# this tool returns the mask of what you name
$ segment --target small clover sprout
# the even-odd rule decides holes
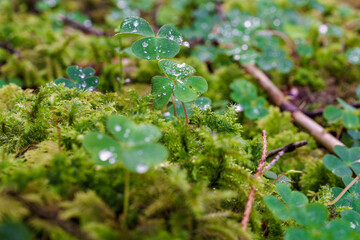
[[[161,163],[167,159],[168,153],[167,149],[162,145],[156,142],[161,138],[161,133],[158,128],[150,124],[137,124],[123,116],[119,115],[110,116],[107,122],[107,128],[116,139],[116,140],[109,136],[98,132],[91,132],[86,135],[83,142],[85,149],[90,153],[98,165],[111,165],[121,161],[125,168],[130,171],[140,173],[146,172],[149,168]]]
[[[257,90],[255,86],[249,82],[243,79],[238,79],[231,84],[230,87],[233,91],[230,96],[231,99],[238,104],[238,109],[244,112],[246,117],[250,119],[255,119],[263,117],[268,114],[268,110],[265,108],[266,100],[262,97],[257,96]]]
[[[88,67],[83,69],[83,68],[74,65],[67,68],[67,73],[71,80],[64,78],[59,78],[55,80],[55,84],[60,84],[64,83],[66,88],[75,88],[78,90],[85,90],[92,91],[98,86],[99,82],[99,78],[92,76],[95,74],[95,70],[92,68]]]
[[[203,110],[211,109],[211,103],[212,105],[211,99],[210,99],[206,97],[201,97],[196,100],[192,102],[188,102],[184,104],[188,115],[189,117],[192,113],[192,107],[195,106],[196,106]],[[180,101],[176,101],[175,104],[177,115],[178,118],[185,118],[185,113],[183,109],[182,105]],[[171,115],[174,116],[174,106],[170,106],[168,110]]]
[[[360,212],[360,182],[358,181],[353,185],[349,188],[349,189],[335,204],[335,206],[340,207],[350,207],[354,210],[358,212]],[[335,187],[331,189],[335,199],[343,190],[344,189],[337,187]],[[346,186],[350,184],[350,182],[354,179],[350,176],[346,176],[342,178],[344,185]]]
[[[174,57],[178,53],[180,49],[179,45],[190,47],[189,43],[183,40],[183,38],[178,30],[174,26],[170,25],[166,25],[162,26],[156,36],[151,28],[149,23],[145,20],[139,17],[128,17],[122,22],[120,26],[119,31],[115,36],[119,37],[131,35],[140,35],[145,37],[135,42],[132,46],[132,52],[138,57],[142,59],[151,60],[157,60]]]
[[[283,50],[277,49],[269,49],[271,48],[267,49],[260,55],[258,59],[257,64],[262,70],[267,71],[272,70],[270,69],[275,69],[282,73],[288,73],[292,70],[294,66],[293,62],[289,59],[285,58],[285,53]]]
[[[205,79],[199,76],[195,76],[187,77],[194,73],[195,69],[185,63],[179,64],[177,62],[170,60],[160,60],[158,64],[161,70],[165,73],[167,77],[157,76],[153,77],[152,82],[152,93],[155,97],[154,105],[155,109],[161,109],[166,106],[170,99],[172,92],[176,98],[182,102],[190,102],[196,100],[199,96],[201,94],[207,91],[208,85]]]
[[[359,118],[357,114],[357,109],[349,105],[342,100],[338,99],[339,104],[343,107],[343,109],[333,106],[327,106],[324,110],[323,115],[327,122],[331,124],[332,123],[338,122],[340,119],[342,123],[346,128],[357,128],[360,124]]]
[[[276,178],[281,177],[274,183],[275,185],[280,184],[284,184],[288,186],[291,186],[291,182],[293,182],[288,177],[284,175],[285,176],[280,177],[281,175],[282,174],[278,175],[277,174],[271,171],[268,171],[264,173],[264,176],[268,178],[272,181],[278,179]]]
[[[352,64],[356,65],[360,65],[360,48],[358,47],[354,48],[352,48],[347,50],[346,53],[346,57],[348,61]]]
[[[285,235],[285,239],[290,239],[294,240],[301,239],[327,239],[331,236],[337,237],[341,231],[341,239],[358,239],[358,236],[356,232],[359,232],[358,226],[353,226],[360,222],[359,214],[352,212],[347,212],[343,214],[344,219],[336,219],[331,221],[327,221],[328,215],[329,215],[326,207],[319,203],[313,203],[309,204],[307,198],[303,193],[296,191],[292,191],[289,187],[284,184],[278,184],[276,187],[281,197],[285,204],[276,197],[269,195],[265,196],[264,199],[266,205],[275,216],[282,220],[288,220],[293,219],[301,227],[291,227],[286,230]]]
[[[360,147],[354,147],[349,149],[349,148],[342,146],[335,146],[334,149],[335,153],[339,156],[339,158],[333,155],[329,154],[325,155],[324,159],[323,160],[324,165],[336,175],[340,177],[344,177],[347,176],[351,177],[353,175],[353,171],[356,175],[360,174],[360,162],[358,161],[360,158]]]

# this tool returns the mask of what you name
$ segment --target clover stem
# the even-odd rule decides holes
[[[187,112],[184,102],[181,102],[182,104],[185,115],[186,125],[189,125],[189,121]]]
[[[122,225],[123,229],[126,229],[127,227],[127,222],[126,224],[128,213],[129,204],[130,188],[130,172],[127,170],[125,170],[125,174],[124,191],[124,199],[123,210],[122,221]]]
[[[172,102],[174,110],[174,116],[177,117],[177,112],[175,103],[175,99],[173,95],[174,94],[171,94]]]
[[[120,87],[119,92],[121,93],[122,86],[124,82],[124,79],[123,64],[122,47],[122,41],[120,37],[119,39],[119,59],[120,63],[119,61],[120,78],[119,89]]]
[[[351,181],[343,190],[334,200],[327,203],[324,204],[328,206],[335,204],[350,188],[350,187],[354,185],[360,177],[360,173],[356,178]]]

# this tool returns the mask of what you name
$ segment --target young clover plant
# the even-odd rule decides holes
[[[273,214],[280,219],[286,221],[293,219],[301,227],[292,227],[288,228],[285,234],[285,239],[290,240],[302,240],[306,239],[310,240],[323,239],[338,239],[339,235],[343,239],[349,240],[352,239],[357,239],[360,237],[353,228],[354,221],[359,219],[348,214],[346,219],[338,219],[331,221],[327,221],[328,215],[329,215],[327,209],[324,205],[317,203],[313,203],[309,204],[306,196],[302,193],[297,191],[292,191],[286,184],[278,184],[276,187],[284,203],[274,196],[268,195],[264,197],[264,202]]]
[[[82,68],[78,66],[73,65],[73,66],[68,67],[66,71],[71,80],[64,78],[59,78],[55,80],[56,85],[57,84],[65,84],[65,87],[70,88],[75,88],[78,90],[84,90],[93,91],[99,84],[99,78],[94,76],[95,72],[96,71],[92,68],[88,67],[86,68]]]
[[[350,177],[355,173],[356,175],[360,174],[360,162],[358,161],[360,158],[360,147],[348,148],[347,147],[338,145],[334,147],[334,150],[338,157],[335,156],[331,154],[327,154],[323,159],[323,164],[337,176],[340,177]]]
[[[323,115],[327,122],[331,124],[331,123],[335,123],[339,121],[347,128],[356,128],[360,126],[360,123],[358,115],[358,110],[345,102],[339,98],[337,99],[342,108],[341,110],[340,108],[333,106],[327,106],[324,110]]]
[[[356,65],[360,65],[360,48],[358,47],[354,48],[352,48],[347,50],[346,53],[346,57],[349,63],[350,62],[352,64]]]
[[[90,132],[84,137],[83,144],[86,150],[90,153],[97,164],[102,165],[112,165],[121,162],[125,168],[124,206],[123,209],[122,222],[123,228],[126,228],[126,223],[128,212],[130,189],[130,172],[140,173],[145,173],[149,168],[161,163],[167,159],[168,153],[167,149],[162,145],[156,142],[161,138],[161,131],[156,127],[150,124],[137,124],[123,116],[119,115],[110,116],[107,122],[107,128],[113,137],[99,132]]]
[[[254,85],[247,81],[243,79],[239,79],[235,81],[229,86],[233,91],[230,96],[230,97],[234,102],[238,103],[238,107],[239,111],[244,111],[246,117],[250,119],[257,119],[263,117],[268,114],[268,110],[265,108],[266,100],[262,97],[257,96],[257,89]]]
[[[197,76],[188,76],[194,73],[195,69],[185,63],[179,64],[175,61],[163,59],[158,62],[159,67],[164,73],[168,77],[158,76],[153,77],[152,82],[152,92],[155,97],[154,105],[155,109],[161,109],[166,106],[169,101],[172,94],[176,97],[175,98],[182,102],[190,102],[196,100],[199,96],[201,94],[207,91],[208,85],[206,81],[203,77]]]
[[[349,148],[342,146],[335,146],[334,149],[335,152],[342,160],[335,156],[329,154],[324,157],[323,161],[324,165],[336,175],[342,178],[345,185],[351,187],[346,191],[344,193],[344,189],[337,187],[332,188],[332,192],[335,198],[341,197],[334,204],[338,207],[349,207],[358,212],[357,214],[353,213],[341,213],[346,214],[357,215],[357,222],[360,223],[360,182],[355,180],[356,181],[354,184],[353,173],[359,176],[360,172],[360,147]],[[360,224],[356,224],[356,228],[359,233],[360,230]],[[353,186],[349,185],[353,183]]]
[[[166,59],[173,57],[180,51],[180,44],[189,48],[189,43],[185,41],[178,30],[173,25],[165,25],[160,28],[156,36],[147,21],[138,17],[128,17],[120,24],[119,32],[115,36],[121,37],[135,34],[146,37],[135,42],[131,48],[132,52],[139,58],[149,60],[160,60],[158,64],[161,70],[164,72],[165,76],[156,76],[152,78],[152,93],[155,97],[154,104],[155,109],[159,110],[165,107],[172,97],[173,109],[176,109],[175,102],[175,98],[181,102],[185,115],[186,123],[188,124],[185,102],[191,102],[197,99],[199,95],[207,91],[208,87],[206,80],[199,76],[189,76],[195,72],[195,69],[185,63],[180,64],[174,61]],[[174,115],[177,116],[176,110]]]
[[[180,33],[174,26],[170,25],[165,25],[161,27],[156,36],[152,29],[147,21],[139,17],[128,17],[121,23],[119,31],[115,36],[118,37],[137,35],[146,37],[137,41],[133,44],[131,48],[133,53],[138,57],[143,59],[152,60],[157,60],[174,57],[178,53],[180,49],[179,45],[182,45],[186,47],[190,47],[188,42],[184,41]]]
[[[271,171],[268,171],[264,173],[264,176],[270,180],[272,182],[276,180],[275,185],[280,184],[284,184],[288,186],[291,186],[291,179],[290,179],[286,176],[285,175],[281,176],[282,174],[277,175],[277,174]]]
[[[166,160],[168,153],[166,148],[157,142],[161,136],[160,130],[156,127],[150,124],[137,124],[123,116],[118,115],[110,116],[107,122],[107,128],[115,138],[115,139],[105,134],[97,132],[91,132],[85,136],[83,144],[86,150],[90,153],[98,165],[111,165],[121,161],[127,170],[139,173],[144,173],[151,167],[156,165]]]

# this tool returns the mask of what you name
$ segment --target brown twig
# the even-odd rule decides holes
[[[291,143],[283,147],[275,149],[269,152],[268,153],[267,158],[269,158],[277,154],[281,151],[284,151],[286,153],[294,151],[295,149],[303,146],[308,144],[307,140],[304,140],[302,141]]]
[[[262,173],[266,172],[269,169],[275,165],[285,153],[294,151],[297,148],[306,145],[308,142],[305,140],[303,140],[303,141],[291,143],[283,147],[273,150],[269,152],[267,158],[268,158],[275,155],[277,156],[263,169]]]
[[[154,9],[152,17],[153,19],[153,28],[154,32],[157,32],[159,29],[159,27],[157,23],[158,15],[158,14],[163,3],[162,0],[160,0],[156,2],[155,11]]]
[[[256,192],[256,185],[252,185],[246,204],[241,224],[243,231],[246,231],[250,218],[250,216],[252,209]],[[258,167],[255,174],[255,178],[259,178],[261,177],[263,168],[264,168],[267,155],[267,143],[266,132],[267,131],[263,130],[263,146],[262,155],[258,165]]]
[[[344,28],[349,30],[354,28],[360,25],[360,19],[356,19],[347,23],[343,26]]]
[[[79,239],[88,240],[95,240],[93,237],[89,236],[86,232],[82,231],[79,225],[72,221],[68,220],[63,220],[58,217],[59,213],[59,209],[56,207],[46,206],[42,206],[39,204],[31,202],[25,199],[17,193],[13,191],[9,191],[7,194],[12,197],[16,200],[24,205],[28,208],[32,215],[49,222],[54,225],[58,226],[67,232]]]
[[[61,14],[58,17],[59,20],[64,23],[71,26],[72,27],[81,31],[86,34],[89,34],[97,36],[106,36],[107,34],[103,31],[99,29],[94,28],[85,26],[84,25],[74,21]]]
[[[357,174],[357,177],[352,180],[343,190],[333,201],[326,203],[324,204],[328,206],[331,205],[335,204],[350,188],[352,186],[357,182],[357,179],[358,181],[360,177],[360,173],[358,176]]]
[[[0,44],[0,48],[1,48],[7,51],[12,54],[16,54],[19,57],[21,57],[21,55],[20,51],[17,50],[13,48],[9,42],[1,42]]]
[[[242,66],[244,69],[246,71],[257,79],[260,86],[262,88],[266,91],[269,97],[272,102],[283,110],[291,112],[292,117],[295,123],[306,130],[321,144],[330,151],[333,152],[334,146],[339,145],[345,145],[337,139],[332,135],[324,130],[324,128],[303,113],[294,105],[285,99],[285,95],[280,91],[266,75],[266,74],[254,65],[250,64],[248,65]]]
[[[287,174],[287,172],[284,173],[279,176],[274,180],[267,186],[263,189],[265,190],[269,188],[269,187],[281,178]]]
[[[216,9],[221,21],[224,22],[226,21],[226,18],[224,13],[223,8],[222,2],[217,2],[216,5]]]

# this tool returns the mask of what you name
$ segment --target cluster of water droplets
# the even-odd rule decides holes
[[[113,152],[115,151],[114,147],[110,147],[110,149],[104,149],[99,152],[99,159],[104,162],[107,161],[111,164],[114,164],[116,162],[117,154]]]
[[[348,50],[348,52],[346,54],[347,60],[351,63],[357,65],[359,65],[360,63],[360,48],[358,47],[359,48],[355,48]]]

